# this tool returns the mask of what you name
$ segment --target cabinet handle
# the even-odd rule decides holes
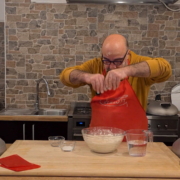
[[[155,137],[178,137],[178,135],[152,135]]]
[[[35,129],[35,125],[33,123],[32,128],[32,139],[33,141],[35,137],[34,133],[35,131],[34,127]]]
[[[82,134],[80,134],[74,133],[73,136],[82,136]]]
[[[25,140],[25,124],[23,124],[23,140]]]

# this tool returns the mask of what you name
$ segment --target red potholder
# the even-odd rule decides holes
[[[16,154],[14,155],[13,155],[6,157],[0,159],[0,165],[1,167],[9,169],[15,171],[21,171],[33,169],[41,167],[40,166],[29,162],[20,157],[20,156]]]

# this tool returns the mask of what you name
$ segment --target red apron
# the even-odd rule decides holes
[[[90,127],[101,126],[110,127],[114,127],[119,128],[124,130],[135,129],[142,129],[146,130],[148,127],[148,122],[145,111],[144,110],[141,105],[132,88],[127,79],[126,79],[122,81],[121,82],[119,86],[116,90],[110,90],[103,93],[92,98],[91,104],[92,112]]]

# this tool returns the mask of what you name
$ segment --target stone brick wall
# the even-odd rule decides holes
[[[88,86],[82,87],[77,89],[73,89],[65,86],[60,82],[59,77],[60,72],[66,67],[73,66],[81,63],[89,59],[100,55],[100,51],[103,40],[108,35],[114,33],[119,33],[125,36],[129,40],[130,49],[139,54],[152,57],[159,56],[166,58],[171,63],[173,70],[173,75],[168,81],[158,84],[152,86],[149,97],[153,99],[155,94],[165,92],[169,93],[172,87],[179,83],[180,77],[180,12],[174,12],[167,10],[163,5],[152,5],[98,4],[42,4],[30,3],[30,0],[23,0],[19,1],[11,0],[6,0],[6,33],[7,37],[6,48],[6,107],[33,108],[34,106],[36,94],[36,80],[43,76],[47,79],[51,89],[52,95],[48,97],[46,93],[46,88],[43,82],[40,85],[40,108],[67,108],[72,101],[90,101],[90,92]],[[171,96],[165,94],[164,100],[169,101]]]
[[[4,40],[5,36],[4,31],[4,22],[0,22],[0,110],[4,108],[5,104],[5,55]]]

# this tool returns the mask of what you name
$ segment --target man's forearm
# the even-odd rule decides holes
[[[89,73],[79,70],[74,70],[70,73],[70,77],[69,78],[71,83],[75,85],[77,85],[81,83],[88,83],[86,81],[86,77]]]
[[[130,65],[125,67],[126,69],[127,67],[128,74],[127,72],[128,76],[137,77],[149,77],[150,75],[150,68],[147,62],[141,62],[139,63]]]

